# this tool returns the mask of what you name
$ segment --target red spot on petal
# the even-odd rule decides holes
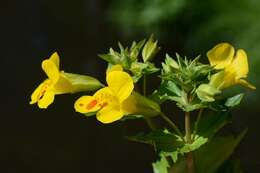
[[[88,110],[93,108],[93,107],[97,105],[98,101],[97,103],[97,100],[94,100],[90,102],[86,107]]]
[[[80,103],[79,105],[80,107],[84,106],[84,104]]]

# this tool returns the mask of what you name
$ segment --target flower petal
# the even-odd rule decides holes
[[[109,72],[116,71],[123,71],[123,67],[119,64],[115,65],[112,66],[112,67],[107,70],[107,75]]]
[[[126,99],[130,95],[134,88],[133,80],[129,74],[125,72],[117,71],[113,71],[109,73],[108,74],[106,78],[106,79],[108,86],[118,98],[119,100],[119,102],[121,102]]]
[[[48,60],[44,60],[42,63],[42,68],[46,74],[49,78],[50,79],[54,82],[52,83],[56,83],[58,81],[60,74],[58,73],[60,73],[58,68],[55,63],[51,60],[47,59]]]
[[[220,43],[213,48],[207,52],[207,56],[211,65],[214,66],[215,66],[216,69],[220,69],[224,68],[232,62],[234,55],[235,52],[233,47],[230,44],[226,43]]]
[[[249,73],[248,64],[247,55],[245,51],[243,49],[239,49],[237,52],[235,57],[232,63],[232,69],[233,67],[236,73],[236,79],[244,78],[247,77],[248,71]]]
[[[54,52],[49,59],[50,61],[51,59],[52,63],[53,61],[59,70],[60,59],[59,56],[57,52]]]
[[[111,123],[118,120],[122,118],[124,114],[120,109],[120,106],[106,106],[97,113],[97,119],[101,122],[105,124],[110,123]]]
[[[44,92],[47,88],[46,87],[49,81],[50,80],[46,80],[42,82],[34,91],[31,96],[31,99],[30,104],[34,104],[43,96]]]
[[[52,91],[46,91],[43,96],[38,102],[38,104],[39,108],[43,108],[45,109],[52,103],[53,103],[55,95],[56,94]]]
[[[113,93],[109,87],[104,87],[106,88],[103,88],[97,91],[94,95],[95,99],[100,103],[102,107],[109,106],[119,106],[120,104],[119,100],[118,99],[114,93]]]
[[[74,107],[76,111],[84,114],[85,113],[94,112],[98,111],[101,107],[97,100],[96,101],[95,97],[91,96],[83,96],[81,97],[75,102]]]

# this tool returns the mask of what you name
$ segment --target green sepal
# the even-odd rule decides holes
[[[221,93],[221,91],[216,88],[215,87],[208,84],[202,84],[196,89],[196,93],[199,99],[204,102],[211,102],[215,101],[215,98],[214,98],[216,95]]]
[[[115,64],[116,64],[120,63],[120,59],[116,56],[109,54],[99,54],[98,56],[104,60],[114,65]]]
[[[84,75],[75,74],[71,73],[62,72],[62,75],[69,81],[72,86],[72,90],[71,92],[73,93],[85,91],[94,91],[104,86],[102,83],[95,78],[90,76]]]
[[[142,115],[146,117],[153,117],[158,115],[161,111],[160,105],[148,98],[143,96],[140,94],[136,92],[133,92],[129,97],[129,98],[124,101],[123,104],[124,109],[130,113],[128,116],[131,116],[131,114],[136,115]]]
[[[157,45],[158,41],[155,41],[154,37],[152,34],[149,39],[144,46],[142,52],[142,57],[144,62],[151,61],[158,52],[160,49]]]
[[[131,46],[130,51],[130,57],[132,61],[136,61],[141,50],[144,45],[144,44],[146,40],[144,39],[142,40],[137,43],[134,41]]]
[[[152,63],[148,62],[144,63],[138,62],[133,62],[131,65],[130,71],[132,72],[133,76],[132,76],[134,80],[134,82],[137,82],[143,75],[147,75],[158,72],[161,69],[154,67],[156,66]]]
[[[97,114],[97,112],[91,112],[83,114],[88,117],[93,116]]]

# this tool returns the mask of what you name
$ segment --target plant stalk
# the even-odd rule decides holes
[[[199,123],[201,119],[202,114],[204,109],[202,107],[199,111],[195,124],[194,131],[193,132],[193,136],[192,140],[194,140],[197,132],[198,130]]]
[[[163,118],[161,119],[163,119],[170,125],[177,134],[181,137],[184,142],[185,142],[185,140],[182,133],[181,132],[175,123],[170,120],[165,114],[161,112],[159,115]]]
[[[190,114],[189,112],[185,112],[185,131],[186,135],[185,133],[186,142],[190,144],[192,143],[191,127],[190,120]],[[187,167],[188,173],[195,173],[194,162],[193,153],[191,152],[190,151],[187,155]]]

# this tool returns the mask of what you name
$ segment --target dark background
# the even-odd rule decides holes
[[[115,0],[106,1],[96,0],[8,0],[0,2],[0,31],[1,93],[0,138],[0,172],[7,173],[31,173],[55,173],[60,172],[64,173],[103,172],[109,173],[124,172],[152,172],[151,163],[157,158],[151,147],[127,141],[124,136],[147,128],[146,124],[140,120],[123,123],[119,122],[107,125],[103,125],[94,118],[87,118],[75,112],[72,106],[74,102],[81,94],[73,95],[63,95],[56,97],[55,102],[46,110],[41,110],[34,106],[29,105],[30,96],[34,88],[46,77],[40,67],[41,61],[56,51],[60,54],[63,69],[68,72],[78,73],[91,75],[104,81],[104,74],[106,63],[97,57],[97,53],[105,53],[109,47],[116,47],[117,41],[121,41],[124,45],[130,44],[133,40],[140,40],[154,33],[163,48],[157,60],[157,66],[164,57],[166,51],[171,54],[177,52],[192,57],[202,53],[202,60],[206,61],[205,52],[218,42],[229,41],[237,47],[246,48],[250,59],[250,70],[249,80],[257,86],[260,81],[258,74],[260,61],[260,3],[255,0],[231,0],[228,4],[225,0],[213,1],[183,0],[167,1],[127,0],[123,1]],[[260,144],[259,135],[259,98],[260,92],[245,91],[247,95],[241,107],[235,110],[234,122],[229,130],[237,132],[245,127],[249,127],[249,132],[233,156],[239,157],[245,172],[252,173],[260,171],[259,148]],[[177,119],[181,122],[182,116],[176,109]]]

